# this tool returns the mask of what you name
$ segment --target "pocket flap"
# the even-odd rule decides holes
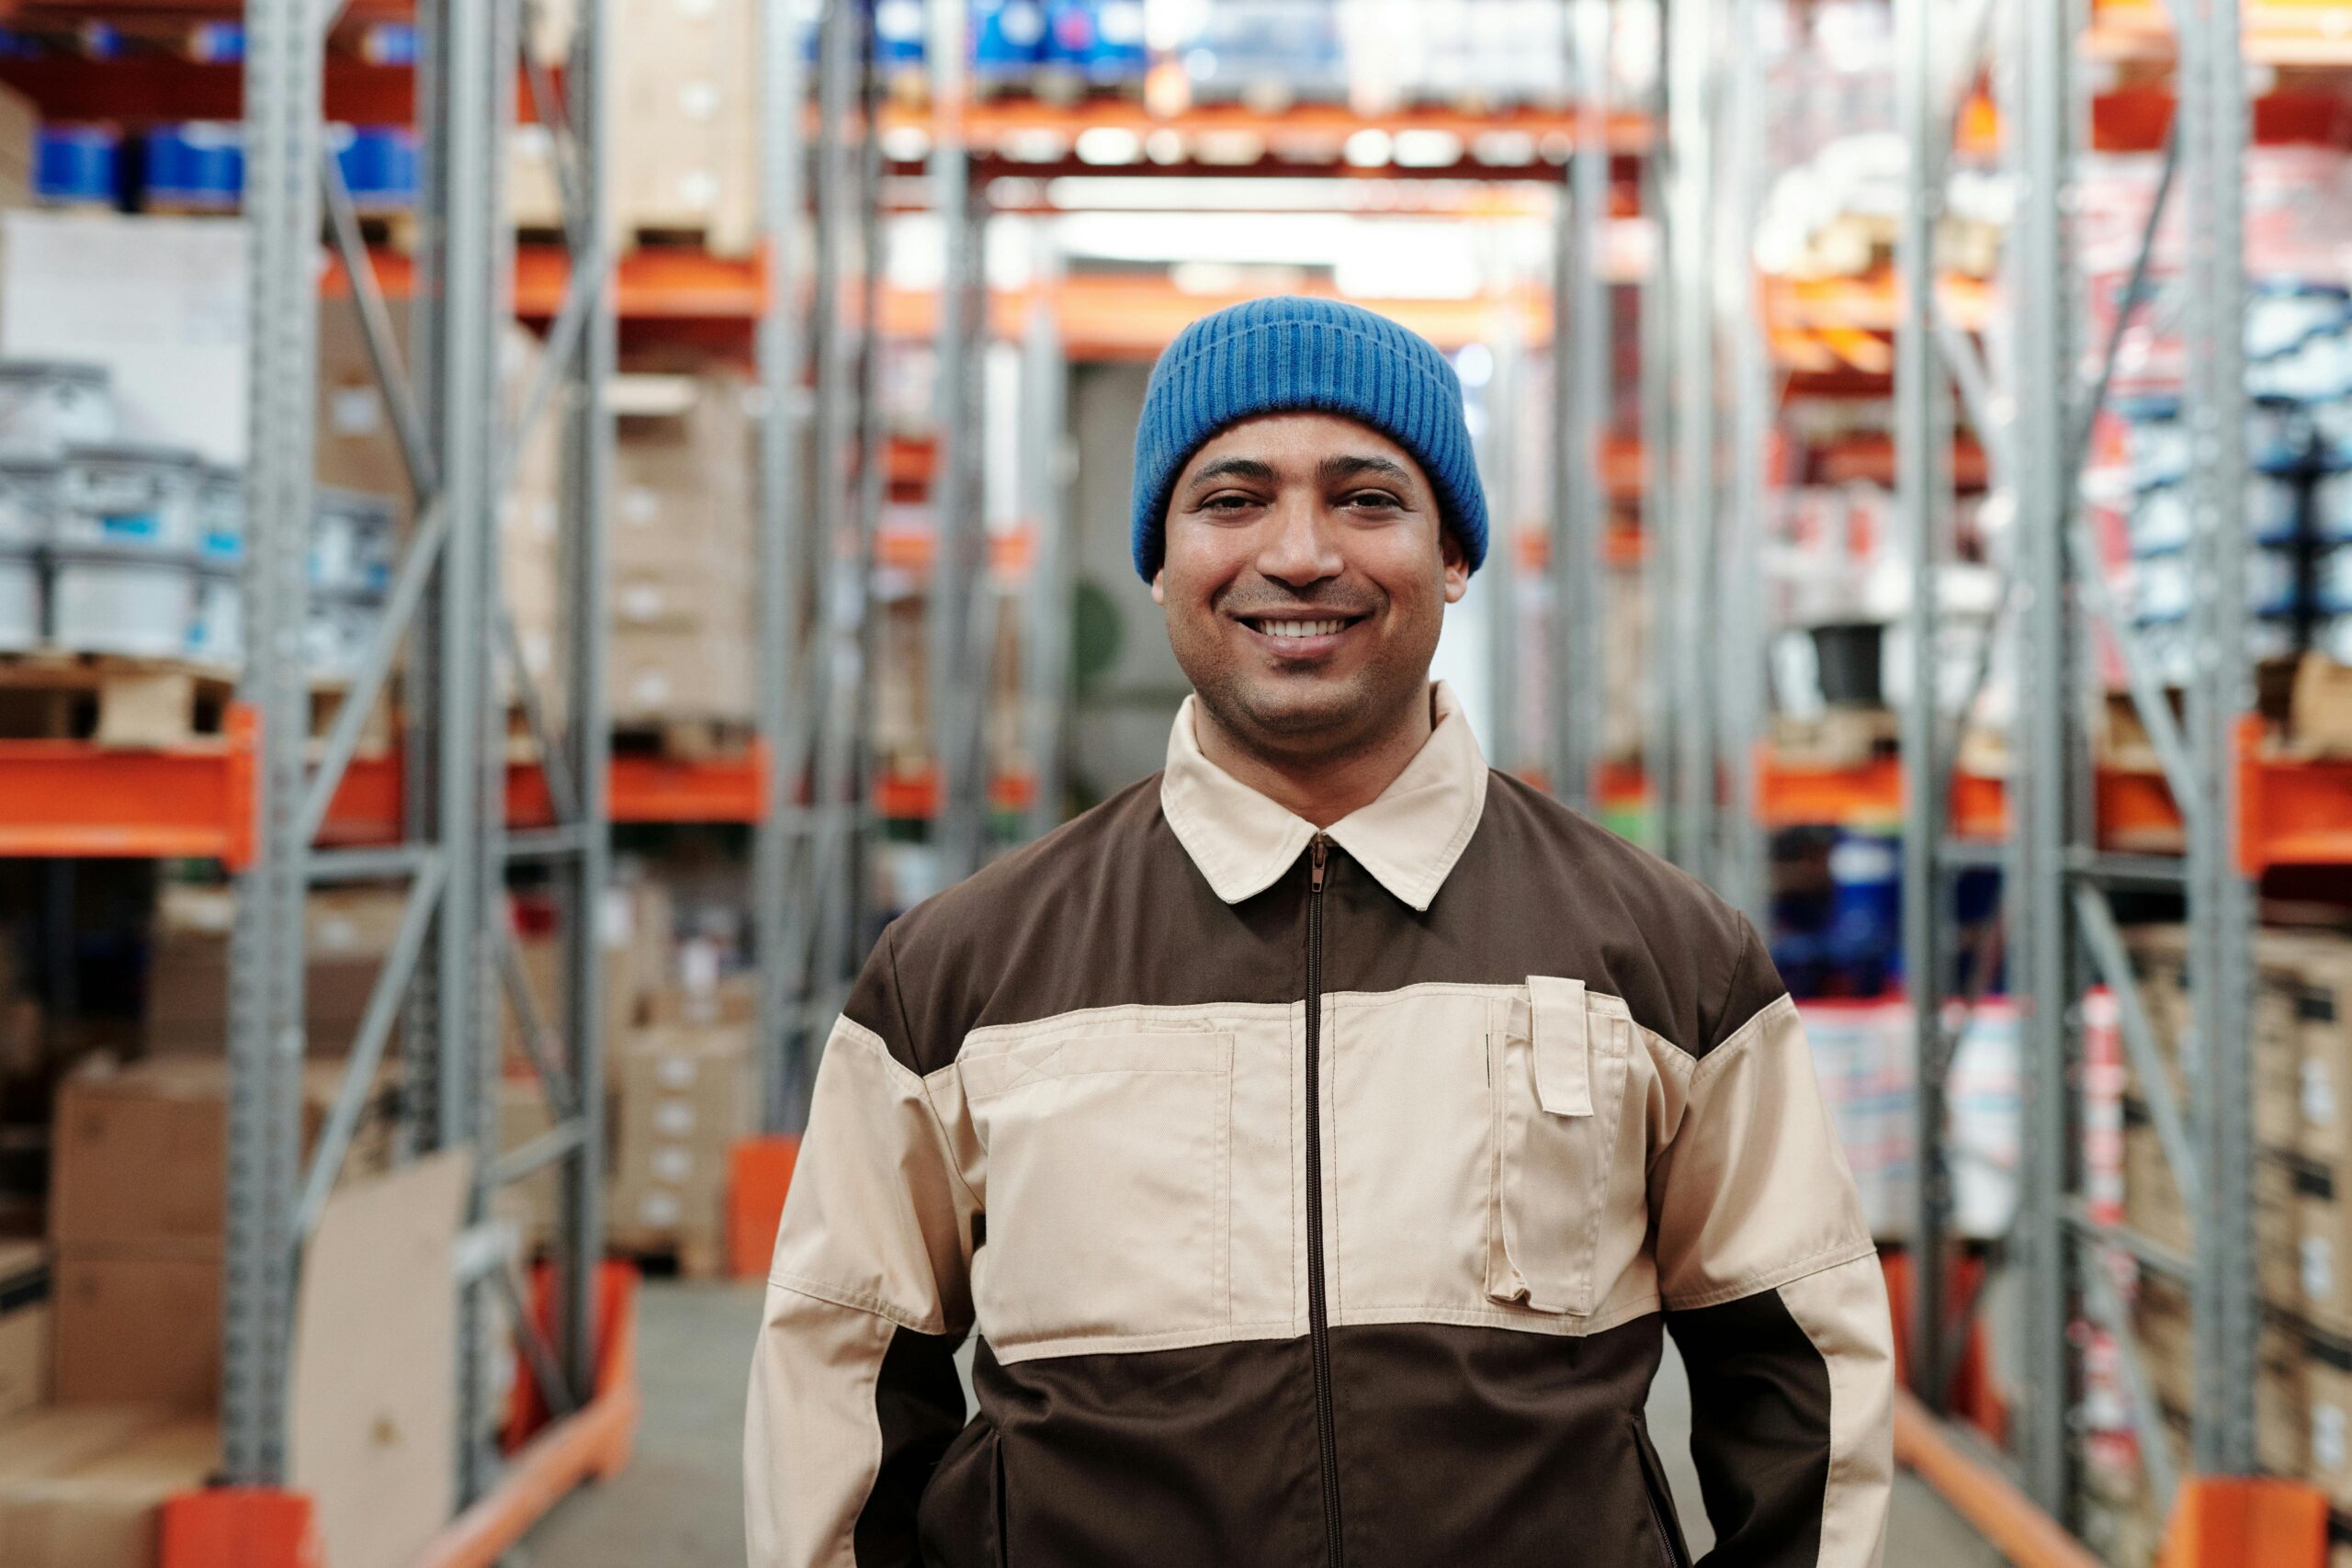
[[[1587,1118],[1594,1113],[1585,984],[1580,980],[1546,976],[1529,976],[1528,981],[1537,1103],[1550,1115]]]

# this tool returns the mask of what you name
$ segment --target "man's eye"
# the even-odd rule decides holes
[[[1240,494],[1227,493],[1212,497],[1206,504],[1211,510],[1238,510],[1256,504],[1253,498]]]
[[[1348,498],[1350,504],[1360,507],[1393,509],[1402,504],[1396,497],[1387,491],[1360,491]]]

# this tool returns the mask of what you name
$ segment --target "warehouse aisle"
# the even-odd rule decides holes
[[[740,1568],[742,1562],[739,1459],[746,1370],[759,1302],[757,1287],[652,1281],[644,1290],[640,1320],[640,1354],[646,1404],[635,1461],[615,1483],[569,1498],[512,1558],[511,1568]],[[2002,1561],[1923,1486],[1907,1477],[1898,1479],[1890,1546],[1907,1568],[1998,1568]],[[1667,1460],[1695,1552],[1705,1551],[1709,1539],[1687,1450],[1690,1415],[1679,1362],[1670,1356],[1652,1400],[1651,1422],[1658,1448]]]

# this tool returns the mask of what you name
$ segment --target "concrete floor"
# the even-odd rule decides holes
[[[508,1560],[508,1568],[735,1568],[743,1564],[740,1458],[746,1372],[760,1297],[756,1287],[650,1281],[645,1288],[640,1316],[639,1359],[646,1404],[634,1461],[616,1480],[567,1498]],[[1887,1557],[1907,1568],[1996,1568],[2003,1562],[1917,1480],[1898,1476]],[[1649,1423],[1672,1477],[1679,1509],[1694,1551],[1702,1553],[1712,1541],[1687,1450],[1690,1416],[1687,1386],[1669,1344],[1668,1359],[1653,1394]]]

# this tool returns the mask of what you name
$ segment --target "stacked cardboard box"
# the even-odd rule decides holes
[[[658,884],[643,881],[610,889],[600,908],[600,980],[608,1063],[628,1048],[641,1022],[648,991],[660,983],[666,964],[673,920],[666,893]],[[514,1013],[508,1008],[498,1117],[501,1150],[513,1151],[549,1130],[554,1118],[545,1091],[522,1053]],[[559,1168],[550,1166],[500,1189],[492,1201],[494,1216],[514,1226],[526,1258],[543,1250],[554,1234],[560,1190]],[[551,934],[525,937],[520,943],[524,971],[550,1023],[560,955]],[[608,1069],[607,1129],[616,1128],[614,1076]]]
[[[609,674],[612,710],[616,722],[657,723],[683,720],[748,721],[752,709],[751,594],[752,550],[752,450],[747,384],[736,377],[631,377],[616,378],[613,400],[618,416],[612,540],[614,629]]]
[[[50,1231],[54,1255],[51,1296],[54,1397],[62,1404],[131,1401],[204,1410],[217,1400],[220,1355],[220,1263],[225,1212],[227,1068],[219,1057],[161,1057],[117,1070],[90,1068],[70,1077],[60,1089],[55,1114]],[[342,1077],[340,1063],[314,1063],[305,1069],[301,1142],[308,1150]],[[345,1178],[381,1168],[389,1162],[385,1122],[370,1118],[344,1164]]]
[[[226,888],[168,885],[159,895],[153,931],[143,1044],[149,1055],[220,1055],[224,1049],[227,1030],[229,945],[234,917],[234,896]],[[393,943],[405,907],[405,895],[399,889],[351,887],[313,891],[306,902],[304,998],[307,1050],[313,1056],[341,1055],[352,1043],[386,954]]]
[[[31,1242],[0,1242],[0,1422],[5,1422],[46,1401],[48,1392],[50,1344],[50,1273],[42,1247]]]
[[[0,209],[29,209],[37,205],[36,178],[40,122],[39,112],[28,98],[11,89],[0,88]]]
[[[608,1206],[612,1244],[624,1250],[675,1254],[684,1272],[714,1272],[723,1253],[727,1171],[731,1146],[752,1129],[753,1101],[750,1029],[738,1023],[676,1024],[646,1028],[614,1062],[618,1132]]]
[[[198,1489],[219,1461],[219,1438],[213,1423],[152,1406],[113,1404],[44,1409],[0,1427],[0,1560],[14,1568],[149,1568],[159,1561],[160,1506],[173,1495]]]
[[[2338,1510],[2352,1511],[2352,941],[2330,935],[2265,931],[2256,944],[2257,984],[2251,1040],[2258,1155],[2254,1174],[2256,1250],[2260,1292],[2268,1308],[2257,1350],[2256,1433],[2260,1461],[2270,1473],[2305,1477],[2327,1492]],[[2194,1228],[2135,1083],[2125,1109],[2124,1152],[2126,1223],[2153,1238],[2188,1251]],[[2132,932],[2131,944],[2157,1043],[2184,1108],[2190,1106],[2179,1047],[2188,1030],[2191,1001],[2183,940],[2174,928],[2147,928]],[[2135,1314],[2141,1348],[2160,1400],[2176,1410],[2186,1409],[2194,1383],[2188,1304],[2175,1285],[2143,1275]]]
[[[610,205],[615,229],[623,236],[666,232],[696,235],[717,254],[746,255],[757,238],[758,196],[756,62],[760,45],[752,0],[618,0],[608,25],[629,47],[617,52],[615,108],[630,129],[615,145]],[[507,184],[510,217],[521,228],[552,230],[562,224],[556,141],[537,127],[526,127],[511,144]],[[563,59],[573,26],[570,4],[545,4],[532,42],[533,51],[552,64]]]

